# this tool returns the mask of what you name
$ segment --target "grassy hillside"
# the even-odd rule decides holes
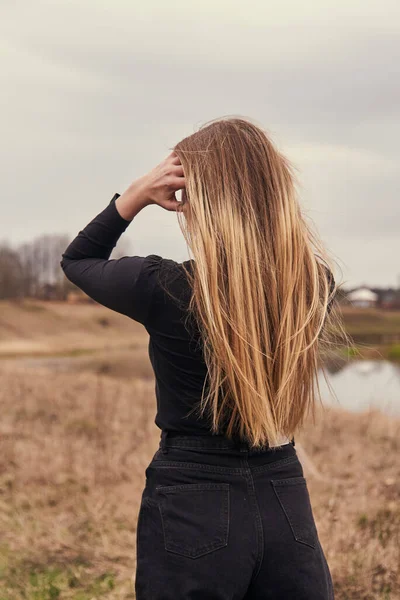
[[[128,318],[95,303],[77,305],[53,301],[46,302],[33,300],[26,300],[20,303],[5,301],[0,301],[0,358],[27,355],[66,355],[93,351],[124,346],[131,344],[133,340],[146,344],[147,334],[142,325]]]
[[[387,310],[371,308],[367,309],[365,308],[361,309],[347,306],[342,309],[347,330],[352,335],[368,333],[387,334],[400,333],[400,310]]]

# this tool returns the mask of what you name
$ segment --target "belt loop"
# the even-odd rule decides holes
[[[166,446],[166,440],[168,432],[169,431],[163,430],[162,429],[161,436],[161,447],[163,455],[168,453],[168,449]]]

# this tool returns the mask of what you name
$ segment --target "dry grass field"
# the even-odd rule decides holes
[[[94,354],[99,351],[109,351],[124,348],[134,349],[138,347],[142,350],[147,343],[147,334],[141,325],[123,316],[95,303],[72,305],[63,302],[49,301],[26,300],[19,303],[8,301],[0,301],[0,358],[30,356],[73,356]]]
[[[154,384],[147,358],[147,338],[143,327],[98,306],[70,307],[47,303],[41,308],[2,307],[0,321],[0,452],[0,600],[109,599],[134,599],[136,522],[145,469],[158,446],[159,431],[154,424],[155,407]],[[378,412],[352,414],[338,408],[320,408],[316,425],[308,423],[296,440],[296,445],[307,479],[319,533],[333,576],[336,600],[400,600],[400,480],[399,473],[400,419],[391,419]],[[68,366],[64,371],[43,360],[40,365],[28,361],[37,355],[65,357]]]

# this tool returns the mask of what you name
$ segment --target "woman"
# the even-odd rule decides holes
[[[76,237],[63,254],[61,265],[67,277],[96,301],[143,324],[149,334],[149,356],[155,373],[157,406],[155,422],[161,431],[160,445],[147,468],[138,521],[137,538],[136,596],[138,600],[225,599],[322,600],[334,599],[331,575],[318,535],[303,470],[295,448],[294,436],[316,404],[315,381],[321,352],[329,346],[333,329],[343,333],[336,305],[332,302],[336,288],[327,254],[299,210],[292,167],[261,128],[245,119],[231,117],[213,120],[177,144],[165,160],[130,185],[121,196],[117,192],[107,206]],[[181,264],[155,254],[108,260],[121,235],[139,212],[152,203],[175,212],[193,258]],[[175,196],[182,189],[181,202]]]

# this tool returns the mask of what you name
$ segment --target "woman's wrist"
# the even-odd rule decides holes
[[[129,184],[131,185],[116,199],[115,204],[117,210],[121,217],[126,220],[130,221],[146,206],[151,203],[147,197],[145,183],[142,177]]]

